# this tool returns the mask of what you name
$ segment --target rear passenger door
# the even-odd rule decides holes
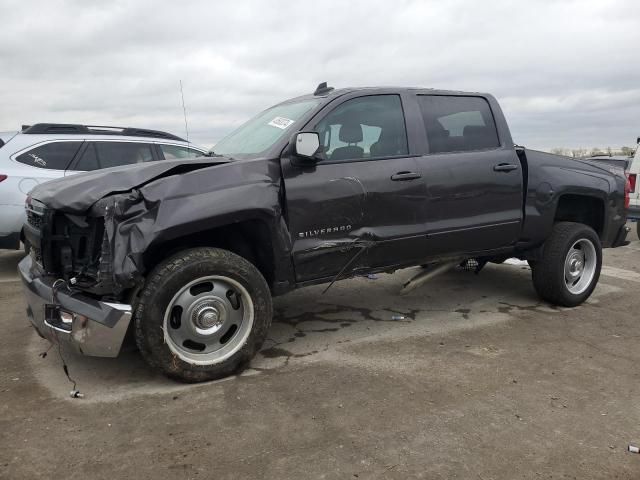
[[[118,141],[87,141],[86,146],[77,159],[65,174],[72,174],[81,171],[88,171],[151,161],[157,160],[153,143]]]
[[[487,99],[481,96],[433,95],[416,95],[416,99],[426,135],[426,151],[418,160],[420,170],[426,185],[428,198],[427,213],[428,254],[467,252],[493,249],[509,245],[517,240],[521,225],[523,180],[521,167],[510,138],[500,138],[493,112]]]

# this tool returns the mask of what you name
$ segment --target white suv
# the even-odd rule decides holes
[[[35,185],[53,179],[81,172],[122,165],[167,159],[200,157],[205,154],[206,150],[196,147],[182,139],[169,133],[143,129],[63,124],[37,124],[24,128],[19,132],[0,133],[0,249],[17,249],[23,239],[22,228],[25,218],[24,204],[27,194]]]
[[[629,169],[628,176],[630,187],[630,203],[628,213],[628,219],[637,222],[637,227],[638,237],[640,237],[640,160],[640,137],[638,137],[638,146],[637,146],[634,158]]]

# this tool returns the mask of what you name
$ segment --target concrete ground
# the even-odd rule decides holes
[[[417,269],[341,282],[323,296],[321,286],[301,290],[275,300],[277,314],[266,346],[244,375],[192,387],[174,383],[150,372],[135,351],[115,359],[89,359],[62,352],[85,398],[72,400],[57,351],[52,348],[44,359],[38,355],[49,347],[31,329],[25,317],[21,289],[14,272],[20,256],[17,252],[0,252],[0,400],[0,479],[60,478],[71,479],[159,478],[386,479],[428,478],[461,479],[577,478],[640,479],[640,456],[625,452],[630,443],[640,444],[640,355],[639,340],[640,243],[634,233],[632,245],[607,251],[599,286],[587,304],[575,309],[554,308],[541,302],[533,291],[528,268],[521,265],[488,266],[480,275],[453,270],[404,297],[397,294],[401,286]]]

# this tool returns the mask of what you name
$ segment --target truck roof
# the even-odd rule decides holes
[[[374,87],[348,87],[336,89],[326,86],[326,82],[322,82],[316,89],[314,93],[307,94],[292,98],[280,103],[285,103],[315,98],[335,98],[349,93],[358,92],[365,92],[370,94],[387,93],[403,93],[407,92],[416,93],[421,93],[435,95],[456,95],[491,96],[487,93],[438,89],[423,87],[380,86]]]

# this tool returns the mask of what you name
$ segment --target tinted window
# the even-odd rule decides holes
[[[99,169],[99,166],[94,143],[89,143],[86,149],[83,153],[78,162],[73,167],[74,170],[81,171],[90,171],[94,170]]]
[[[419,100],[431,153],[479,150],[499,147],[499,142],[496,127],[488,102],[480,97],[444,96],[418,96]]]
[[[159,145],[164,155],[165,159],[176,159],[195,158],[203,155],[198,151],[188,147],[172,145]]]
[[[60,170],[65,170],[77,152],[83,142],[59,142],[49,143],[35,148],[23,153],[16,157],[16,161],[29,165],[41,168]]]
[[[148,162],[153,160],[152,148],[151,144],[124,142],[96,142],[95,145],[98,161],[99,168],[106,168],[131,164]]]
[[[316,125],[315,129],[320,135],[323,152],[327,159],[341,161],[407,155],[408,151],[404,117],[400,99],[398,95],[379,95],[356,98],[341,104]]]

